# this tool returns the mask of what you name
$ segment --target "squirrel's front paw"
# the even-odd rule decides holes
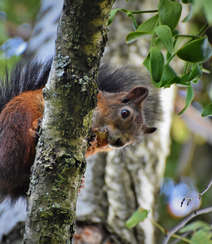
[[[105,129],[102,131],[99,130],[99,128],[96,128],[92,129],[92,135],[95,135],[95,145],[99,148],[104,148],[108,146],[108,133],[107,129]]]
[[[97,135],[92,129],[91,135],[88,141],[89,148],[90,147],[97,147],[99,143],[98,144]]]
[[[101,132],[98,127],[94,129],[92,129],[91,137],[90,137],[88,142],[89,144],[89,145],[86,152],[86,159],[89,156],[101,151],[104,151],[104,147],[105,149],[108,145],[108,141],[107,140],[108,136],[108,132],[105,128],[105,130]]]

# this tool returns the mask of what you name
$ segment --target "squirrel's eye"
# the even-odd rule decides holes
[[[126,119],[124,118],[126,118],[130,115],[130,111],[126,109],[125,109],[121,111],[122,118]]]

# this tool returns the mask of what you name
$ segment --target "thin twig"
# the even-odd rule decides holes
[[[187,207],[191,201],[197,198],[200,199],[201,199],[202,195],[207,192],[207,190],[211,187],[212,183],[212,179],[209,184],[208,184],[203,192],[198,195],[194,196],[196,197],[190,198],[184,198],[181,202],[181,207],[182,207],[184,202],[187,201]]]
[[[159,229],[160,229],[161,232],[166,235],[167,234],[167,230],[162,227],[162,226],[152,219],[147,218],[149,221]],[[180,235],[173,234],[172,237],[173,237],[179,240],[179,239],[185,241],[183,242],[191,243],[191,241],[183,236],[178,236]]]
[[[209,26],[209,25],[207,22],[200,30],[197,35],[202,36],[205,32]]]
[[[182,238],[187,238],[185,237],[189,236],[187,235],[193,231],[189,231],[187,232],[182,235],[181,236],[181,237],[177,239],[170,243],[171,244],[176,244],[180,242],[182,240],[184,239]]]
[[[166,234],[166,230],[159,224],[154,220],[149,218],[146,218],[154,225],[164,234]]]
[[[152,10],[138,11],[129,11],[133,14],[137,14],[150,13],[154,13],[158,12],[158,9],[154,9],[156,10]]]
[[[202,209],[195,211],[189,215],[182,221],[171,230],[167,233],[167,235],[164,239],[162,244],[167,244],[172,235],[175,233],[181,228],[189,221],[193,218],[199,215],[204,214],[211,212],[212,212],[212,207],[207,207],[209,208]]]

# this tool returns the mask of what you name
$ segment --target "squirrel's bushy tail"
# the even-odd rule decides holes
[[[25,91],[33,91],[42,88],[46,83],[47,82],[50,70],[51,69],[52,59],[50,59],[45,63],[36,61],[31,61],[27,64],[22,61],[19,62],[15,67],[10,74],[7,68],[5,70],[5,77],[0,79],[0,113],[8,102],[13,98],[18,95]]]

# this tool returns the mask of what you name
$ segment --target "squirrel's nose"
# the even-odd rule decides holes
[[[109,145],[116,148],[120,148],[124,146],[126,143],[125,144],[124,140],[121,139],[123,138],[119,138],[117,139],[113,142],[108,143],[111,144]]]
[[[121,138],[118,138],[115,143],[115,144],[117,147],[121,147],[125,145],[124,144]]]

